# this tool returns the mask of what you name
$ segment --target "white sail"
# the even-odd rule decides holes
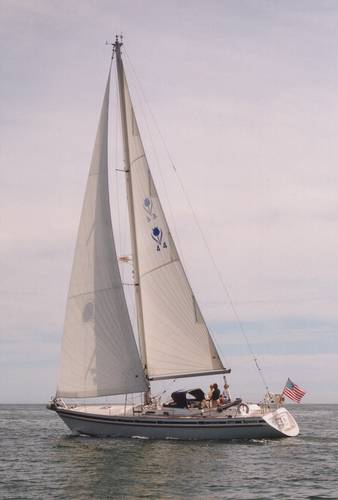
[[[110,73],[108,79],[86,189],[74,258],[67,305],[63,339],[62,344],[60,377],[57,394],[63,397],[85,397],[109,395],[145,391],[147,385],[134,337],[121,282],[113,236],[109,201],[107,145],[108,135],[108,116]]]
[[[225,371],[187,279],[168,227],[147,162],[134,113],[125,75],[123,74],[129,156],[135,224],[136,242],[145,342],[147,374],[150,380],[198,375]]]

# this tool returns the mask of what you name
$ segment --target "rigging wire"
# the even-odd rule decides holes
[[[165,394],[166,394],[170,386],[171,386],[176,383],[176,379],[172,379],[167,383],[162,391],[158,393],[154,396],[155,399],[160,397]]]
[[[167,156],[173,171],[175,174],[183,194],[192,214],[195,223],[211,261],[222,288],[224,292],[237,323],[240,331],[245,341],[247,346],[263,384],[268,394],[271,394],[262,369],[259,364],[257,357],[250,343],[242,322],[240,318],[227,286],[220,271],[204,233],[183,183],[181,176],[180,176],[158,124],[154,114],[145,95],[140,81],[137,75],[133,65],[126,51],[125,52],[128,60],[139,86],[144,100],[148,110],[152,118],[157,131],[164,147]]]

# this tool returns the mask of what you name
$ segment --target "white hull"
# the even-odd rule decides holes
[[[224,415],[216,416],[189,416],[173,417],[161,415],[111,415],[87,411],[77,411],[77,408],[58,408],[54,409],[73,433],[102,437],[140,437],[154,439],[205,440],[261,439],[266,438],[278,438],[292,436],[296,436],[299,432],[298,426],[291,414],[283,407],[259,416],[239,416],[230,418]]]

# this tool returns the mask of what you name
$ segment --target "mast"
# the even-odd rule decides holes
[[[143,316],[139,269],[134,210],[133,193],[130,168],[130,159],[126,112],[124,86],[124,72],[121,54],[121,46],[123,45],[122,36],[116,35],[115,43],[113,45],[113,49],[116,56],[116,62],[118,81],[120,105],[122,132],[124,156],[124,168],[126,181],[127,199],[130,227],[131,242],[132,250],[133,276],[135,295],[135,300],[137,316],[138,334],[139,339],[140,355],[145,375],[148,380],[147,367],[147,363]],[[150,391],[150,387],[144,394],[145,403],[148,404],[151,400]]]

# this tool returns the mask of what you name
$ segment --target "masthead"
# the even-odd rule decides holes
[[[106,41],[106,45],[110,45],[113,47],[113,51],[112,55],[114,56],[115,52],[119,57],[121,53],[121,47],[123,44],[123,36],[121,33],[120,35],[116,35],[115,40],[115,42],[110,42]]]

